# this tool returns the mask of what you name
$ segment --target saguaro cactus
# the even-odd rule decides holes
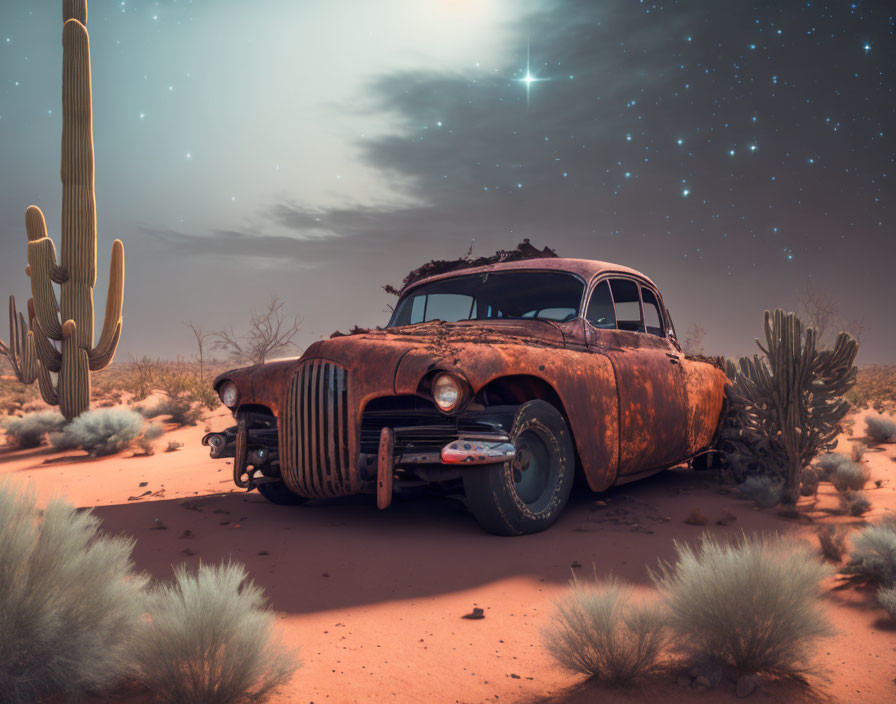
[[[780,476],[783,481],[782,503],[795,504],[799,494],[802,472],[812,459],[835,440],[842,420],[850,406],[841,396],[855,384],[857,371],[854,364],[859,344],[847,333],[841,332],[831,350],[816,349],[816,330],[804,327],[797,316],[779,309],[765,315],[766,349],[757,339],[757,344],[766,356],[741,357],[738,363],[728,362],[727,374],[731,381],[728,390],[734,428],[729,428],[725,439],[732,452],[728,454],[732,459],[745,458],[766,473]]]
[[[37,378],[37,364],[33,335],[23,315],[16,310],[15,298],[11,295],[9,299],[9,316],[10,338],[9,347],[0,340],[0,353],[8,358],[14,374],[21,383],[32,384]]]
[[[98,345],[93,346],[94,330],[93,288],[96,282],[96,214],[95,209],[91,74],[86,0],[63,0],[63,67],[62,98],[63,114],[61,176],[62,185],[61,264],[57,264],[54,242],[48,237],[43,214],[37,206],[30,206],[26,212],[29,268],[35,313],[32,325],[36,355],[45,371],[58,373],[55,387],[46,375],[41,391],[46,402],[57,405],[68,420],[89,409],[90,389],[90,372],[105,368],[113,358],[121,334],[124,275],[124,250],[120,239],[113,243],[105,318]],[[59,284],[61,294],[58,302],[53,284]]]

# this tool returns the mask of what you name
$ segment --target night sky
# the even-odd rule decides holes
[[[838,301],[844,317],[862,320],[867,329],[859,362],[896,362],[894,183],[896,175],[896,6],[891,2],[699,2],[460,0],[172,1],[92,0],[88,24],[92,46],[100,262],[96,310],[102,311],[111,241],[120,236],[126,247],[125,326],[118,358],[191,354],[190,319],[213,329],[241,323],[274,292],[304,318],[302,345],[340,328],[385,323],[393,298],[380,289],[426,260],[512,247],[524,237],[568,256],[611,260],[640,269],[660,286],[680,333],[697,321],[707,329],[706,351],[730,355],[753,351],[765,307],[796,308],[798,291],[808,283]],[[0,293],[26,300],[24,209],[33,202],[45,210],[51,235],[58,233],[60,198],[61,2],[4,1],[0,7]]]

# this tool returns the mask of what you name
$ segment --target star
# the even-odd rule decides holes
[[[530,68],[530,43],[527,41],[527,63],[525,75],[516,80],[524,83],[526,88],[527,106],[530,101],[530,91],[532,83],[541,81],[546,79],[541,79],[533,75]]]

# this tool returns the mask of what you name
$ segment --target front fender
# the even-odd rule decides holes
[[[589,485],[594,491],[601,491],[613,484],[618,470],[619,450],[618,397],[615,374],[610,358],[598,352],[579,349],[562,349],[520,345],[490,345],[468,343],[455,346],[452,355],[445,357],[435,355],[425,348],[414,349],[402,358],[396,371],[395,388],[397,394],[416,394],[421,379],[434,370],[455,371],[470,381],[474,395],[488,384],[505,377],[525,375],[539,379],[554,390],[562,405],[560,409],[567,419],[580,460]]]

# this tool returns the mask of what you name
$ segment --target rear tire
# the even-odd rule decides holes
[[[307,499],[292,492],[281,480],[277,482],[265,482],[257,485],[258,492],[267,500],[272,503],[279,505],[298,505],[304,503]]]
[[[568,502],[575,476],[575,457],[571,435],[566,422],[561,413],[553,406],[544,401],[536,400],[522,404],[517,410],[509,438],[517,450],[515,459],[504,463],[470,468],[463,472],[463,483],[468,505],[475,518],[486,531],[498,535],[510,536],[534,533],[547,529],[557,520]]]

